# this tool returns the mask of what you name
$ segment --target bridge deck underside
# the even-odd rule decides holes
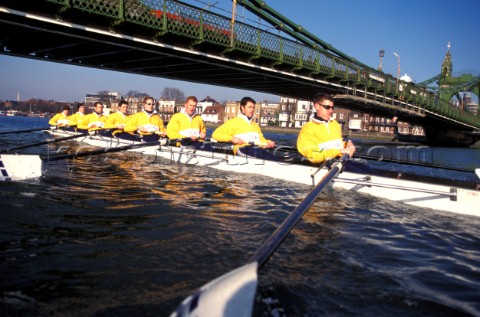
[[[320,90],[333,94],[338,93],[339,89],[297,78],[274,69],[266,70],[252,64],[239,63],[232,59],[221,56],[211,57],[193,50],[184,49],[180,50],[181,46],[170,46],[164,47],[138,42],[111,35],[106,35],[59,26],[46,26],[41,22],[29,20],[27,26],[9,16],[0,14],[0,48],[3,54],[68,64],[163,78],[215,85],[268,93],[278,95],[287,95],[301,99],[309,98],[316,92]]]

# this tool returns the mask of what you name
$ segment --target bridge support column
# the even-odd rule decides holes
[[[447,146],[466,147],[474,145],[476,146],[480,146],[480,133],[477,133],[469,131],[447,130],[439,129],[440,128],[425,127],[426,143],[430,145]]]

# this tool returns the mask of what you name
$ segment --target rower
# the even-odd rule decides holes
[[[196,113],[196,109],[198,101],[195,96],[188,96],[185,101],[184,108],[179,112],[174,114],[171,118],[167,126],[166,131],[168,138],[173,139],[190,138],[194,141],[200,140],[204,140],[206,136],[206,128],[200,114]]]
[[[107,118],[108,117],[103,114],[103,110],[104,106],[101,102],[95,102],[94,105],[94,111],[91,113],[84,116],[77,125],[77,128],[81,130],[92,130],[100,128],[103,128],[105,122]]]
[[[130,116],[123,131],[128,133],[121,133],[117,134],[118,137],[123,138],[137,140],[139,139],[135,137],[135,132],[140,136],[142,140],[146,142],[158,140],[160,136],[165,136],[165,130],[163,122],[154,108],[155,103],[153,98],[148,96],[143,99],[143,111],[134,114]]]
[[[83,119],[85,112],[85,106],[83,103],[79,103],[77,107],[77,112],[68,117],[70,127],[71,126],[75,126]]]
[[[271,148],[275,146],[275,142],[266,139],[262,134],[260,126],[255,122],[253,120],[256,101],[250,97],[243,97],[240,102],[240,112],[238,116],[229,120],[217,128],[212,134],[212,138],[220,142],[230,142],[235,145],[234,149],[234,153],[244,156],[249,149],[248,145],[253,144],[260,145],[264,147]]]
[[[342,154],[348,154],[351,158],[355,150],[355,145],[350,141],[344,142],[342,138],[341,127],[337,121],[332,118],[334,103],[333,97],[327,94],[319,93],[314,96],[313,101],[316,112],[310,117],[310,121],[303,126],[297,138],[297,150],[310,161],[315,164],[322,163],[327,160],[336,157],[342,156]]]
[[[123,131],[126,125],[128,117],[127,113],[128,107],[128,102],[124,100],[122,100],[121,102],[120,100],[118,107],[118,111],[115,112],[110,114],[107,119],[104,126],[105,129],[114,129],[113,133],[109,133],[110,135],[114,135]]]
[[[67,104],[65,107],[64,105],[62,112],[58,113],[49,120],[49,125],[57,127],[64,127],[69,125],[68,115],[70,108]]]

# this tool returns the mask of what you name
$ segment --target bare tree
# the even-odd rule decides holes
[[[185,101],[185,95],[183,91],[177,88],[173,87],[165,87],[162,92],[161,97],[162,99],[167,100],[173,100],[177,103],[181,103]]]
[[[127,92],[126,96],[138,98],[142,98],[148,96],[150,96],[146,93],[137,91],[138,90],[131,90]]]

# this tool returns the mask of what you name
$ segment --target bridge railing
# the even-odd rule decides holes
[[[284,37],[238,21],[232,26],[231,19],[178,1],[166,0],[45,0],[70,8],[105,16],[115,20],[119,23],[133,23],[155,30],[155,34],[159,36],[171,33],[191,39],[194,44],[205,43],[218,46],[225,51],[236,51],[244,54],[248,60],[259,59],[269,61],[270,65],[284,68],[304,74],[314,79],[321,79],[333,82],[342,83],[347,86],[361,88],[367,91],[374,96],[388,97],[396,100],[399,106],[410,104],[414,105],[414,110],[421,112],[427,110],[480,128],[480,118],[440,99],[436,95],[422,87],[418,87],[414,84],[401,81],[380,71],[360,65],[332,54],[325,50],[311,47]]]

